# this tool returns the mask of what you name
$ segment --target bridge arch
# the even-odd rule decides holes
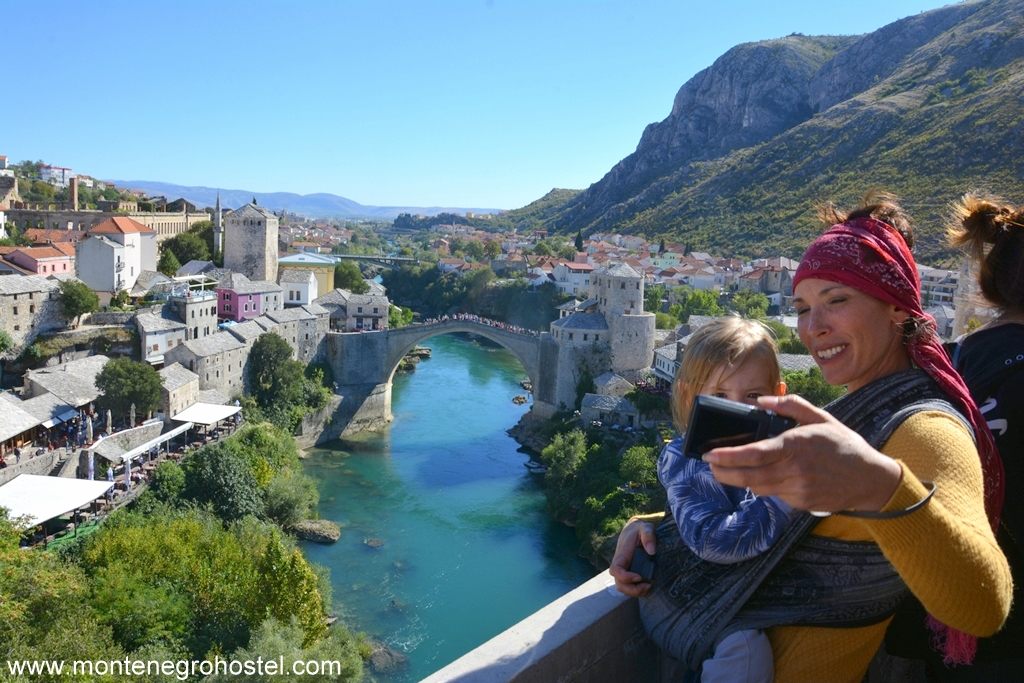
[[[390,383],[402,358],[418,344],[433,337],[458,332],[471,333],[485,338],[505,348],[519,361],[534,387],[538,386],[540,367],[540,345],[537,336],[515,332],[499,327],[469,320],[456,320],[433,323],[413,325],[388,331],[387,355],[385,364],[387,380]]]

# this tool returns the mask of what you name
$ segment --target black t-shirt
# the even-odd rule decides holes
[[[1008,559],[1014,580],[1014,600],[1008,620],[1000,632],[990,638],[979,639],[976,662],[1024,658],[1024,527],[1024,324],[1008,323],[972,333],[957,343],[947,345],[947,349],[993,433],[1004,467],[1005,500],[997,538]],[[918,603],[900,609],[887,635],[887,649],[895,654],[933,659],[935,654],[928,645],[923,611]]]

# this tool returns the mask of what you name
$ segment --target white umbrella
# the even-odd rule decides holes
[[[107,409],[106,414],[106,430],[108,434],[113,434],[112,417],[112,413],[110,409]]]
[[[136,407],[133,402],[130,407],[130,416],[129,423],[130,421],[129,428],[134,427],[136,422]]]
[[[86,442],[90,444],[94,441],[94,428],[93,421],[91,415],[86,417],[85,429],[86,433]],[[92,479],[91,475],[89,479]],[[91,459],[91,452],[90,457]]]

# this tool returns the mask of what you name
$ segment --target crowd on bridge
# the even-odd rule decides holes
[[[436,324],[452,321],[463,321],[472,322],[492,327],[513,333],[534,336],[540,335],[537,331],[501,321],[486,318],[475,314],[463,313],[425,319],[421,324],[427,325]]]

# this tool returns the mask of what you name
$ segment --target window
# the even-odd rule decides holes
[[[570,332],[568,335],[570,341],[573,340],[574,333]]]
[[[19,311],[17,306],[16,306],[14,307],[13,308],[13,313],[14,315],[18,315]]]
[[[360,306],[356,308],[358,313],[362,313],[363,312],[363,308],[364,307]]]
[[[599,341],[599,335],[597,334],[595,334],[595,342],[598,341]]]
[[[20,331],[20,325],[14,325],[14,330],[16,331]]]
[[[584,333],[583,337],[583,341],[588,341],[588,336],[590,336],[586,333]]]
[[[620,282],[620,289],[625,289],[625,282]]]
[[[35,312],[35,308],[34,304],[30,304],[29,311],[30,313],[34,313]]]

